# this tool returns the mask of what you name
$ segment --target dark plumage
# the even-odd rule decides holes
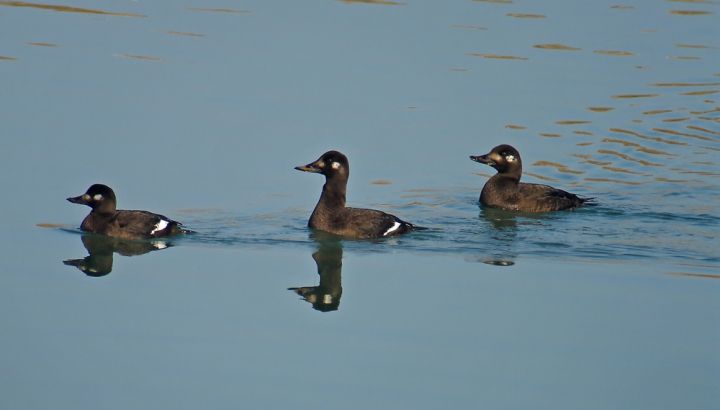
[[[519,152],[513,147],[509,145],[499,145],[486,155],[478,156],[470,156],[471,160],[489,165],[499,172],[487,181],[481,193],[480,202],[486,205],[511,210],[529,212],[543,212],[563,210],[581,206],[593,198],[582,198],[576,195],[547,185],[527,183],[520,183],[522,172],[522,164]]]
[[[112,189],[105,185],[99,184],[93,184],[84,195],[66,199],[70,202],[89,206],[93,209],[88,216],[84,219],[81,225],[82,230],[120,238],[131,239],[157,238],[183,232],[181,224],[162,215],[151,213],[146,211],[126,210],[116,210],[116,198]]]
[[[346,207],[346,189],[349,173],[349,164],[345,155],[336,151],[328,151],[316,161],[305,166],[299,166],[294,169],[309,172],[324,174],[326,179],[321,196],[308,222],[310,228],[344,236],[360,238],[376,238],[400,235],[414,230],[425,229],[401,220],[393,215],[375,210]]]

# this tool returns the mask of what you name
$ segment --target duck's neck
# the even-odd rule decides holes
[[[104,202],[99,206],[93,209],[92,212],[93,213],[100,215],[114,215],[116,212],[116,206],[114,203],[110,202]]]
[[[316,208],[332,209],[341,208],[345,208],[346,200],[346,190],[347,180],[332,178],[334,179],[327,179],[323,187],[323,190],[319,201]]]
[[[506,173],[502,174],[499,173],[490,178],[495,181],[491,184],[487,184],[498,190],[508,190],[513,191],[517,189],[519,184],[520,179],[520,175]]]

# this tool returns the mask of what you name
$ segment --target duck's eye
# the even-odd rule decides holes
[[[341,164],[337,162],[333,162],[332,164],[332,168],[337,170],[338,169],[341,167]]]
[[[513,162],[515,161],[515,157],[512,155],[508,155],[506,158],[507,161],[509,162]]]
[[[97,201],[101,200],[102,199],[102,195],[101,194],[97,194],[93,196],[93,199]]]

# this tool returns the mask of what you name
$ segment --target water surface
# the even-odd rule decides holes
[[[344,408],[716,408],[720,398],[720,310],[718,292],[720,273],[720,104],[720,8],[718,2],[636,1],[626,3],[541,1],[293,1],[95,2],[75,0],[52,4],[0,1],[0,71],[2,75],[0,214],[0,305],[3,309],[0,397],[2,408],[238,408],[310,408],[326,402]],[[305,224],[320,194],[323,178],[292,170],[333,148],[351,160],[348,205],[383,209],[430,230],[380,241],[341,240],[310,232]],[[468,160],[504,142],[519,148],[524,165],[523,181],[553,185],[597,200],[598,206],[551,214],[523,214],[478,207],[478,195],[493,169]],[[163,241],[125,242],[76,232],[88,209],[65,202],[95,182],[113,187],[121,209],[147,209],[183,222],[194,234]]]

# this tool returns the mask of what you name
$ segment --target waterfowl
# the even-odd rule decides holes
[[[504,144],[497,146],[488,154],[479,156],[470,156],[471,160],[489,165],[499,171],[488,180],[482,190],[479,200],[483,204],[508,210],[531,212],[543,212],[565,210],[571,210],[584,204],[593,198],[583,198],[569,192],[546,185],[520,182],[522,171],[522,163],[519,152],[512,146]]]
[[[320,198],[308,222],[308,228],[328,232],[338,235],[359,238],[378,238],[396,236],[415,230],[426,229],[404,221],[393,215],[377,210],[346,207],[346,190],[349,173],[349,163],[347,157],[338,151],[328,151],[317,160],[307,165],[294,168],[301,171],[323,174],[326,178]]]
[[[92,232],[125,239],[139,239],[163,237],[182,232],[181,224],[162,215],[145,211],[133,210],[116,210],[117,201],[114,192],[110,187],[100,184],[94,184],[82,196],[67,198],[68,202],[90,206],[92,210],[82,223],[80,228],[84,231]]]

